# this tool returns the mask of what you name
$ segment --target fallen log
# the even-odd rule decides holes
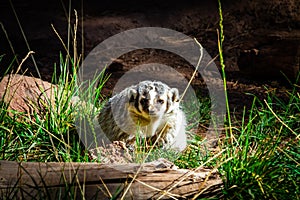
[[[0,196],[7,199],[80,199],[120,199],[124,196],[124,199],[189,199],[196,195],[200,197],[215,197],[221,195],[222,182],[216,170],[205,168],[200,168],[194,171],[193,170],[177,169],[173,164],[166,160],[160,159],[161,160],[143,164],[137,164],[133,163],[120,165],[112,164],[86,163],[64,163],[54,162],[46,163],[28,162],[0,161]]]

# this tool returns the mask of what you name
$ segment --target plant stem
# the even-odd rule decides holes
[[[218,48],[219,52],[221,69],[222,73],[224,90],[225,95],[226,107],[227,115],[227,119],[229,127],[230,136],[231,140],[231,144],[233,141],[232,141],[233,136],[232,129],[230,111],[228,98],[227,87],[227,83],[226,78],[225,67],[222,48],[224,39],[223,28],[223,17],[222,13],[221,0],[218,0],[219,8],[219,15],[220,19],[219,21],[220,33],[218,30]]]

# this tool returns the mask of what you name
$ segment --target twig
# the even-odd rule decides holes
[[[69,53],[68,49],[65,44],[64,42],[58,33],[53,24],[51,24],[51,26],[57,36],[61,42],[63,46],[66,51],[69,58],[71,58],[70,54]]]
[[[147,187],[151,189],[159,192],[164,194],[173,199],[178,199],[174,197],[176,196],[179,197],[181,197],[181,196],[174,194],[171,193],[164,190],[159,189],[155,187],[145,183],[144,182],[137,179],[135,179],[136,181]],[[129,177],[133,178],[133,177],[129,175]]]
[[[18,25],[20,29],[25,42],[29,52],[30,50],[31,52],[31,49],[29,45],[28,41],[26,37],[20,22],[17,14],[11,0],[9,0],[11,8],[12,8],[14,14],[17,21]],[[32,54],[31,56],[32,60],[35,67],[37,73],[40,79],[41,77],[41,76],[39,72],[39,70],[36,63],[35,59],[34,58]]]
[[[298,136],[297,133],[293,131],[290,127],[283,122],[280,117],[276,115],[276,114],[269,105],[265,99],[264,100],[264,101],[268,108],[278,121],[283,125],[294,134],[298,137],[295,138],[298,139],[300,135],[300,133]]]
[[[16,54],[14,50],[14,48],[11,42],[11,40],[10,40],[5,28],[2,22],[0,22],[1,27],[5,35],[6,39],[8,42],[12,52],[15,57],[16,55]],[[18,65],[20,64],[18,59],[16,56],[16,61]]]
[[[196,38],[194,38],[195,42],[199,45],[200,49],[200,54],[197,64],[193,73],[185,89],[182,94],[180,99],[179,102],[181,102],[187,91],[191,83],[194,79],[198,71],[198,69],[200,65],[201,61],[203,57],[203,49],[202,45],[198,42]]]
[[[224,149],[218,153],[211,158],[209,159],[198,167],[192,171],[190,171],[183,175],[181,179],[170,187],[167,191],[168,192],[170,192],[173,188],[177,186],[182,182],[188,177],[196,173],[194,172],[198,170],[201,168],[211,161],[216,158],[223,153],[226,149]],[[165,196],[165,194],[162,194],[158,199],[158,200]]]
[[[25,57],[23,58],[16,71],[17,73],[21,68],[21,67],[25,61],[26,60],[27,60],[30,55],[34,53],[34,51],[29,51]]]
[[[159,140],[162,134],[166,128],[167,126],[167,124],[165,124],[163,128],[160,132],[159,136],[158,137],[155,141],[153,145],[152,145],[150,149],[147,153],[145,157],[142,162],[143,163],[145,163],[146,160],[154,148],[156,144]],[[128,185],[123,194],[121,198],[121,200],[123,200],[125,196],[129,190],[129,189],[135,180],[142,168],[142,166],[141,164],[134,176],[130,183]]]

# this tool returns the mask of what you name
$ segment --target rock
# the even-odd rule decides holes
[[[55,85],[37,78],[16,74],[10,74],[5,76],[4,76],[0,83],[0,97],[8,106],[8,110],[14,110],[20,112],[28,113],[32,114],[34,110],[38,113],[42,111],[45,107],[45,103],[49,103],[50,101],[54,102],[54,90]]]

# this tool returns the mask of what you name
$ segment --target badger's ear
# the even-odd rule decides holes
[[[178,102],[179,100],[179,92],[177,88],[171,88],[168,95],[172,102]]]
[[[132,88],[130,89],[129,89],[128,93],[128,97],[129,101],[131,101],[135,99],[136,99],[137,95],[137,90]]]

